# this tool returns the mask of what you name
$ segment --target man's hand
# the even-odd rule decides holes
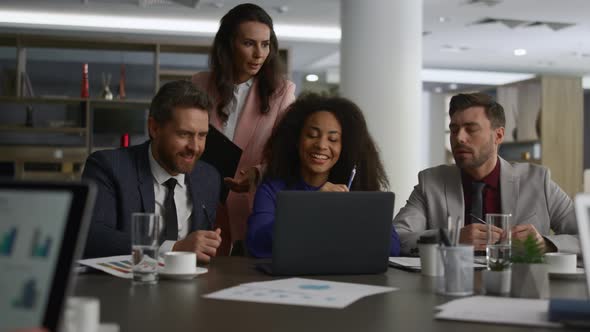
[[[485,250],[488,242],[488,225],[475,223],[463,227],[460,231],[460,237],[459,242],[463,244],[471,244],[474,246],[474,250]],[[492,242],[494,243],[500,240],[502,233],[502,229],[494,226],[492,226]]]
[[[532,224],[520,224],[522,225],[517,225],[512,228],[512,239],[515,240],[524,241],[531,233],[539,246],[544,252],[557,251],[554,245],[546,241],[543,237],[536,229]]]
[[[226,177],[224,178],[224,182],[233,192],[243,193],[255,190],[257,182],[260,176],[258,169],[255,167],[250,167],[248,170],[244,169],[240,170],[238,176],[234,177],[236,178]]]
[[[206,263],[210,262],[211,258],[216,256],[216,252],[222,240],[220,235],[221,231],[218,227],[215,231],[204,231],[202,230],[193,232],[187,235],[185,239],[177,241],[172,248],[173,251],[177,251],[196,252],[198,261]]]
[[[348,192],[349,190],[347,186],[343,184],[334,184],[330,182],[326,182],[319,190],[319,191],[326,192]]]

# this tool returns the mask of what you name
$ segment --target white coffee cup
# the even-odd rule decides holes
[[[100,303],[98,298],[82,297],[68,297],[66,304],[64,326],[63,330],[69,332],[75,332],[79,331],[94,332],[98,331],[100,322]]]
[[[421,271],[423,275],[428,276],[443,276],[443,268],[440,254],[438,249],[439,245],[437,244],[419,243],[418,245],[419,249],[421,266]]]
[[[165,265],[164,272],[174,274],[188,274],[195,273],[196,269],[196,253],[192,252],[187,252],[173,251],[164,254],[164,261]]]
[[[575,273],[577,266],[577,258],[576,254],[568,253],[564,253],[555,252],[551,253],[545,253],[545,260],[548,265],[548,273]]]

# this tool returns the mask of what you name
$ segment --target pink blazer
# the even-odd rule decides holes
[[[260,112],[260,104],[257,94],[258,86],[256,78],[252,84],[237,123],[233,142],[240,147],[243,151],[238,167],[238,171],[261,165],[264,145],[270,136],[273,129],[287,108],[295,99],[295,84],[290,81],[286,80],[284,85],[270,100],[270,111],[264,114]],[[247,219],[251,212],[255,192],[245,193],[230,192],[225,205],[230,229],[231,242],[245,239],[247,224]],[[217,106],[216,93],[209,85],[209,72],[196,73],[192,78],[193,84],[202,91],[206,91],[213,100],[214,110]],[[222,123],[215,110],[210,115],[210,123],[221,131]],[[223,218],[224,212],[218,214],[217,224],[225,224],[219,218]],[[226,231],[224,241],[228,240]],[[222,227],[222,237],[224,232]]]

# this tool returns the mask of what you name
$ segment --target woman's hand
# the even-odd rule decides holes
[[[234,178],[228,177],[224,178],[224,182],[233,192],[243,193],[256,190],[256,185],[260,176],[259,171],[256,167],[250,167],[248,170],[244,169],[240,170],[238,175]]]
[[[334,184],[330,182],[326,182],[319,190],[319,191],[326,192],[349,192],[349,190],[347,186],[343,184]]]

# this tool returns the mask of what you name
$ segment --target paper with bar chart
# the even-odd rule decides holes
[[[132,259],[131,255],[123,255],[119,256],[115,256],[80,260],[78,262],[79,264],[93,268],[107,273],[117,277],[128,279],[132,279],[133,276],[132,271]],[[163,262],[159,261],[159,266],[164,266]]]

